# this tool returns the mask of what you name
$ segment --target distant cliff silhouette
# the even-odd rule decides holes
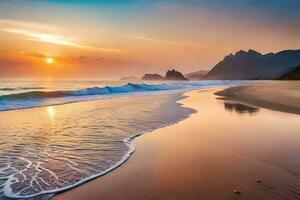
[[[173,69],[172,70],[168,70],[166,73],[165,77],[162,76],[158,74],[145,74],[142,78],[142,80],[187,80],[182,73]]]
[[[203,79],[213,80],[217,79],[218,80],[222,79],[225,80],[248,80],[273,79],[279,76],[283,72],[292,67],[300,65],[300,50],[286,50],[273,54],[275,53],[262,54],[253,50],[249,50],[248,52],[240,50],[235,55],[231,54],[227,56],[220,62],[209,72],[207,74]]]
[[[145,74],[142,78],[142,80],[164,80],[164,77],[158,74]]]
[[[139,78],[135,76],[124,76],[126,77],[121,77],[120,81],[121,80],[126,81],[134,80],[138,80]]]
[[[279,80],[300,80],[300,65],[297,67],[293,68],[287,72],[282,74],[278,79]]]
[[[188,79],[191,80],[199,80],[203,79],[208,72],[209,71],[202,70],[201,70],[194,72],[183,75]]]

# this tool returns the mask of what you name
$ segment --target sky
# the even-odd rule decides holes
[[[174,68],[184,73],[200,70],[208,70],[229,54],[241,50],[253,49],[263,53],[276,52],[287,49],[300,49],[300,14],[299,10],[300,0],[172,0],[98,0],[83,1],[75,0],[0,0],[0,78],[19,79],[44,79],[50,75],[58,79],[115,79],[124,76],[141,76],[145,73],[159,73],[164,74],[167,69]],[[53,62],[46,62],[51,58]]]

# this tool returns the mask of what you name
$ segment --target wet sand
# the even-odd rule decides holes
[[[64,193],[58,195],[53,199],[60,200],[103,199],[107,200],[164,199],[208,199],[212,200],[239,199],[299,199],[300,183],[300,160],[299,156],[300,148],[300,116],[294,114],[281,112],[250,106],[234,100],[220,100],[213,94],[219,90],[209,90],[205,91],[195,91],[187,93],[188,98],[180,101],[184,106],[193,108],[198,111],[189,118],[176,124],[153,131],[135,139],[133,143],[137,150],[128,161],[119,168],[108,174]]]
[[[300,81],[271,81],[267,82],[249,85],[245,86],[241,86],[229,88],[219,92],[217,92],[217,95],[232,98],[270,109],[271,109],[298,114],[300,114]]]

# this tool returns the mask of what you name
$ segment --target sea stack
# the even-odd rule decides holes
[[[174,69],[170,70],[169,69],[166,73],[165,78],[165,80],[187,80],[181,72],[177,71]]]
[[[169,69],[166,73],[165,77],[162,76],[158,74],[145,74],[142,78],[142,80],[171,80],[169,81],[175,80],[180,81],[184,81],[188,80],[182,73],[174,69],[170,70]]]

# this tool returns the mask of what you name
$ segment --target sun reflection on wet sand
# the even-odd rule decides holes
[[[56,112],[54,107],[50,106],[51,107],[47,107],[47,114],[50,120],[54,120],[56,116]]]

